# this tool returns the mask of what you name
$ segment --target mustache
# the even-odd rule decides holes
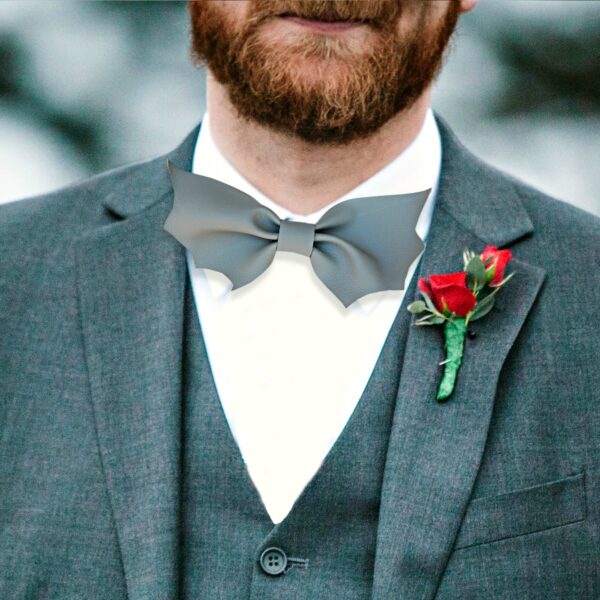
[[[360,21],[382,26],[386,24],[395,23],[399,17],[406,0],[276,0],[253,0],[250,5],[249,16],[249,22],[254,26],[267,20],[285,15],[292,15],[308,19],[321,20]]]

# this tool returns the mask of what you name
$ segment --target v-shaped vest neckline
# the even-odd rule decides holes
[[[323,472],[330,467],[349,433],[367,410],[365,399],[375,378],[381,376],[382,358],[386,357],[386,353],[395,336],[403,335],[402,346],[406,340],[405,330],[408,326],[408,313],[404,307],[406,303],[404,300],[391,326],[373,370],[355,408],[343,429],[326,455],[317,471],[305,486],[288,513],[281,522],[274,523],[253,480],[229,425],[219,397],[204,340],[191,284],[188,272],[186,276],[185,293],[185,306],[186,326],[185,337],[190,335],[201,345],[195,350],[196,356],[200,355],[203,363],[205,375],[209,380],[209,396],[207,403],[212,405],[213,414],[220,424],[216,426],[226,438],[220,441],[225,444],[224,454],[232,457],[235,462],[247,493],[247,500],[253,504],[249,509],[274,531],[284,526],[301,506],[316,487],[323,476]],[[398,365],[397,376],[393,384],[394,400],[398,388],[400,369]],[[407,290],[408,297],[412,285]]]

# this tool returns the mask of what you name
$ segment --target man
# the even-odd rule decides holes
[[[9,599],[340,598],[347,599],[594,599],[600,597],[600,429],[597,316],[600,221],[590,214],[546,196],[480,161],[461,145],[445,122],[429,109],[431,86],[459,15],[473,8],[476,0],[442,1],[248,0],[229,2],[203,0],[189,4],[194,59],[208,66],[208,112],[177,149],[157,159],[119,168],[53,193],[1,207],[0,214],[0,597]],[[510,251],[509,278],[495,294],[494,308],[471,324],[451,397],[436,401],[445,355],[443,327],[418,325],[408,305],[422,298],[430,275],[461,272],[465,247],[478,255],[488,246]],[[393,244],[413,260],[393,273],[402,283],[377,288],[385,251],[363,260],[372,267],[348,270],[349,258],[365,258],[342,234],[357,230],[365,243]],[[394,218],[373,227],[368,206],[395,211]],[[232,273],[260,263],[257,277],[238,286]],[[309,250],[289,232],[313,232]],[[422,254],[414,251],[411,229],[425,242]],[[259,252],[235,251],[261,238]],[[254,219],[236,227],[249,205]],[[391,240],[382,234],[387,226],[399,231]],[[375,278],[370,294],[357,286]],[[284,251],[272,254],[286,231]],[[231,271],[209,268],[221,260]],[[211,245],[212,263],[201,244]]]

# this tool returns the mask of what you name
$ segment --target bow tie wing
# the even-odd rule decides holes
[[[342,302],[346,307],[366,294],[386,290],[402,290],[409,267],[425,246],[415,231],[416,223],[431,189],[415,193],[351,199],[337,204],[324,214],[316,225],[314,248],[311,257],[313,268],[321,280]]]
[[[162,227],[190,251],[196,266],[218,271],[224,274],[232,281],[233,289],[243,286],[258,277],[271,263],[275,255],[280,219],[274,212],[259,203],[251,196],[233,187],[211,178],[191,173],[180,169],[168,160],[168,167],[174,191],[173,209]]]

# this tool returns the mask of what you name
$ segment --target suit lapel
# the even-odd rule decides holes
[[[393,598],[409,600],[433,598],[448,559],[481,462],[501,369],[540,290],[545,274],[544,270],[519,259],[518,239],[533,232],[533,226],[512,186],[463,148],[438,116],[443,145],[442,172],[431,227],[417,277],[463,270],[462,253],[465,246],[480,253],[486,244],[506,247],[514,242],[511,270],[517,273],[500,292],[494,310],[471,325],[477,337],[465,340],[465,353],[453,394],[446,403],[440,404],[435,398],[442,371],[439,363],[445,358],[442,326],[415,327],[413,314],[407,340],[383,482],[373,589],[373,600]]]
[[[103,202],[112,214],[120,219],[78,240],[78,281],[82,325],[99,446],[116,525],[130,600],[146,598],[176,598],[178,593],[178,555],[181,401],[181,358],[184,286],[186,273],[184,249],[161,227],[172,205],[172,190],[167,173],[167,157],[183,168],[190,169],[197,127],[176,150],[168,155],[130,169],[126,179],[120,181],[117,174]]]

